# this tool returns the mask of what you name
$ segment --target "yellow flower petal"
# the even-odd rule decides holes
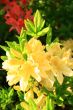
[[[21,102],[20,104],[25,110],[29,110],[29,107],[27,103],[25,102]]]
[[[44,50],[44,46],[42,46],[42,43],[38,40],[34,38],[31,38],[27,44],[26,43],[26,48],[28,52],[28,53],[37,52],[35,51],[40,51]]]
[[[18,91],[22,91],[20,89],[20,86],[15,86],[14,84],[13,88]]]

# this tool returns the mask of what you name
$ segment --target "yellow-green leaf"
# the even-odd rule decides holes
[[[41,21],[41,16],[39,11],[37,10],[34,17],[34,22],[35,28],[35,32],[37,32],[39,27],[40,27]]]
[[[27,30],[27,31],[34,32],[35,32],[35,28],[33,22],[29,20],[25,20],[25,26]]]
[[[41,31],[37,33],[36,37],[45,36],[43,35],[47,34],[48,30],[49,32],[49,27],[48,27],[46,28],[45,28]]]

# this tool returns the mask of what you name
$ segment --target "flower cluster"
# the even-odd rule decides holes
[[[6,78],[8,82],[9,86],[13,86],[14,89],[18,91],[22,91],[25,93],[24,96],[24,102],[21,102],[21,106],[27,110],[29,110],[29,106],[30,108],[30,110],[32,110],[30,105],[28,101],[33,100],[37,106],[37,109],[33,109],[36,110],[47,110],[45,109],[46,97],[47,99],[46,93],[42,92],[43,87],[44,88],[48,91],[50,90],[54,90],[54,82],[57,80],[61,86],[62,82],[63,83],[64,76],[70,77],[73,76],[73,48],[72,50],[73,44],[73,40],[71,39],[67,41],[57,42],[50,42],[51,36],[51,29],[49,25],[47,28],[42,29],[44,25],[44,20],[42,19],[40,14],[38,10],[37,10],[35,14],[33,22],[29,20],[25,21],[26,30],[22,29],[22,30],[19,37],[18,38],[19,43],[15,42],[7,42],[8,47],[1,46],[6,52],[6,56],[4,57],[4,61],[2,64],[2,68],[6,70],[7,72],[7,76]],[[46,45],[43,45],[41,41],[37,38],[44,35],[47,34],[47,38],[46,36],[47,41]],[[29,34],[29,40],[27,40],[28,38],[27,34],[28,36]],[[69,43],[69,47],[68,45]],[[33,37],[30,37],[31,36]]]
[[[38,96],[41,96],[41,93],[39,91],[39,90],[36,85],[38,85],[38,82],[42,87],[44,86],[48,89],[52,88],[56,77],[58,81],[61,85],[63,82],[63,75],[68,76],[73,76],[73,61],[71,49],[66,49],[66,47],[63,47],[63,45],[59,43],[52,43],[47,49],[47,51],[44,50],[45,48],[40,41],[34,38],[31,38],[26,44],[25,42],[26,54],[27,58],[24,57],[23,52],[20,52],[12,48],[11,47],[9,52],[6,52],[7,57],[7,61],[6,59],[3,63],[2,69],[3,68],[8,71],[7,75],[7,79],[8,83],[10,86],[14,85],[14,88],[18,90],[27,91],[28,91],[26,95],[28,98],[29,96],[34,98],[34,92],[37,91],[36,94],[40,94]],[[30,85],[30,78],[32,81],[32,77],[35,80],[36,84],[34,84],[34,86],[33,87],[31,83]],[[32,82],[34,82],[33,80]],[[26,99],[28,99],[27,97]]]
[[[17,0],[19,1],[15,0],[10,1],[8,0],[1,0],[1,4],[2,4],[6,5],[4,7],[4,9],[6,13],[4,17],[6,21],[6,24],[11,25],[10,31],[15,30],[19,33],[20,33],[21,29],[24,25],[24,19],[29,19],[33,20],[33,16],[31,15],[32,13],[32,9],[28,10],[27,7],[28,3],[29,4],[28,0],[27,1],[25,0]]]

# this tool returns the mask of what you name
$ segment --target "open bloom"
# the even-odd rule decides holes
[[[31,38],[27,44],[26,42],[25,48],[26,46],[27,54],[27,60],[25,60],[22,53],[17,51],[18,50],[15,50],[11,48],[10,49],[10,53],[8,54],[7,55],[8,59],[3,62],[3,68],[7,70],[8,71],[7,76],[7,80],[10,86],[14,85],[18,83],[19,83],[20,89],[23,91],[25,91],[28,85],[28,84],[30,77],[32,77],[40,83],[42,83],[43,86],[45,84],[41,82],[43,81],[41,80],[45,79],[46,81],[47,77],[47,75],[49,79],[51,79],[47,82],[50,83],[53,81],[49,81],[53,79],[46,74],[48,73],[46,72],[49,71],[50,65],[49,66],[49,61],[47,59],[44,49],[44,47],[40,41],[33,38],[32,39]],[[10,54],[13,56],[15,57],[10,57]],[[50,84],[48,84],[48,87],[49,89],[49,85],[52,85]]]
[[[34,77],[37,81],[40,81],[41,80],[41,76],[40,78],[38,71],[39,73],[38,68],[37,68],[32,64],[33,63],[29,61],[25,61],[21,59],[20,60],[18,59],[12,58],[14,59],[9,59],[4,62],[3,63],[3,68],[7,70],[8,71],[7,76],[7,80],[10,86],[11,86],[18,83],[19,81],[20,85],[20,89],[24,91],[25,91],[26,88],[28,84],[28,82],[30,78],[30,76]]]
[[[26,49],[27,60],[26,58],[25,60],[23,53],[25,52],[20,52],[12,48],[10,48],[10,52],[6,54],[8,59],[3,62],[3,68],[7,70],[8,71],[7,76],[7,80],[10,86],[18,84],[20,88],[20,90],[25,91],[27,91],[27,89],[29,85],[29,81],[32,76],[37,82],[43,86],[45,86],[47,89],[52,88],[56,77],[58,81],[61,85],[63,82],[64,75],[67,76],[73,76],[73,59],[71,53],[71,49],[66,49],[66,48],[61,46],[60,43],[52,43],[49,47],[47,51],[44,51],[45,48],[40,41],[34,38],[32,38],[24,45]]]
[[[73,51],[73,39],[69,39],[65,41],[62,41],[62,45],[67,49],[72,49]]]
[[[52,43],[48,49],[48,52],[46,54],[49,61],[51,67],[49,68],[51,68],[51,72],[57,79],[60,84],[64,83],[63,82],[63,77],[64,79],[63,75],[68,76],[73,76],[73,66],[72,68],[73,63],[72,60],[73,62],[70,49],[67,50],[65,47],[61,47],[59,43],[54,43],[53,45]]]
[[[44,50],[45,46],[42,46],[41,42],[40,41],[33,38],[27,43],[27,45],[26,46],[28,54],[28,58],[32,63],[33,61],[33,64],[37,66],[39,70],[39,73],[41,77],[41,82],[40,82],[42,85],[48,87],[46,88],[51,88],[53,86],[54,82],[54,75],[50,73],[50,65],[46,55],[46,52]]]

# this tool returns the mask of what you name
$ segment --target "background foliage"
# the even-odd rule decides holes
[[[31,6],[33,10],[33,12],[35,12],[37,8],[38,9],[41,11],[42,15],[42,16],[46,21],[46,25],[51,24],[51,26],[53,30],[53,37],[67,38],[72,37],[73,37],[73,1],[71,0],[33,0],[32,4],[31,5]]]

